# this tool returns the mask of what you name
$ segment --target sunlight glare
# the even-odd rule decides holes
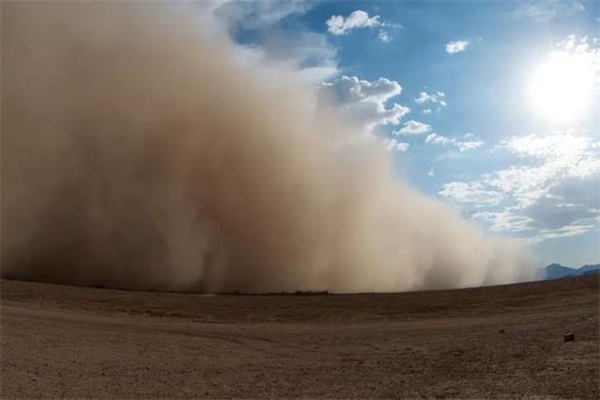
[[[528,93],[530,104],[537,114],[544,118],[554,122],[569,122],[582,117],[591,108],[595,86],[595,75],[594,66],[587,58],[577,54],[571,54],[567,52],[553,52],[550,57],[537,68],[530,79]]]

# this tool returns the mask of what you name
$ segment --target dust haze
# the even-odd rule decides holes
[[[2,154],[2,277],[134,289],[265,292],[270,291],[321,290],[337,292],[392,291],[505,283],[534,277],[531,258],[513,242],[487,237],[449,208],[421,194],[391,175],[391,159],[381,144],[339,146],[341,139],[353,135],[333,110],[321,105],[317,113],[313,91],[296,78],[297,71],[273,68],[269,73],[239,63],[235,45],[219,30],[203,28],[200,14],[166,4],[125,2],[55,3],[2,3]]]

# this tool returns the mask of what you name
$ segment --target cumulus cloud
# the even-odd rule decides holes
[[[557,18],[562,18],[571,16],[585,11],[585,7],[582,2],[575,0],[526,0],[511,4],[516,4],[515,8],[508,13],[511,18],[519,20],[523,20],[524,19],[542,23],[548,22]]]
[[[361,10],[356,10],[347,17],[345,18],[340,15],[331,16],[326,22],[326,26],[328,27],[328,32],[336,36],[345,35],[351,30],[361,28],[372,28],[381,26],[380,16],[376,15],[372,17],[369,17],[368,12]]]
[[[445,49],[448,54],[453,54],[465,51],[467,48],[470,42],[466,40],[455,40],[449,42],[445,45]]]
[[[426,91],[422,91],[417,98],[413,100],[418,104],[422,104],[429,103],[438,104],[441,106],[445,107],[447,104],[445,100],[445,93],[439,91],[432,93],[427,93]]]
[[[402,88],[398,82],[382,77],[375,81],[362,80],[355,76],[344,76],[329,82],[322,83],[319,88],[320,103],[332,104],[345,115],[346,120],[369,131],[380,125],[398,125],[402,117],[406,115],[411,109],[396,103],[388,107],[387,102],[391,99],[401,94]]]
[[[415,103],[422,105],[428,104],[428,106],[437,105],[437,112],[441,111],[441,108],[447,106],[446,97],[444,92],[438,91],[430,93],[425,91],[419,92],[419,96],[414,99]],[[427,108],[422,111],[423,114],[429,114],[432,112],[431,108]]]
[[[413,120],[408,120],[410,121],[405,122],[402,128],[398,130],[393,132],[394,134],[401,135],[414,135],[423,134],[427,133],[431,131],[431,126],[425,123]]]

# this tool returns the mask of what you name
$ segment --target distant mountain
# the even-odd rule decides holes
[[[579,268],[578,271],[580,271],[583,273],[598,272],[600,272],[600,264],[596,264],[594,265],[585,265]]]
[[[589,275],[596,274],[600,274],[600,269],[597,269],[593,270],[589,270],[585,272],[584,271],[582,275]]]
[[[557,279],[566,277],[571,276],[576,276],[585,274],[600,273],[600,264],[590,265],[585,265],[579,268],[573,268],[567,267],[556,263],[552,263],[554,264],[549,265],[544,268],[544,279],[548,280],[551,279]]]

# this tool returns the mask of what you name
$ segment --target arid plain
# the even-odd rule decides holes
[[[386,294],[332,295],[207,295],[180,293],[137,292],[2,280],[1,347],[1,398],[434,398],[599,398],[599,278],[595,275],[549,281],[469,289]],[[576,334],[573,342],[565,343],[562,336],[568,331]]]

